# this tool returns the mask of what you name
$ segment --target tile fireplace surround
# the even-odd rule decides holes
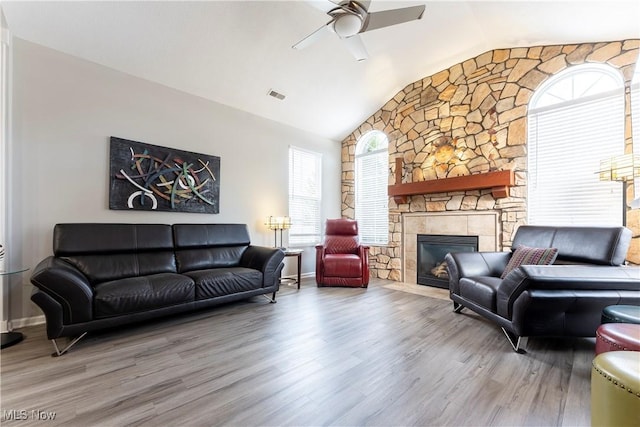
[[[494,251],[499,250],[499,238],[500,234],[499,223],[499,213],[495,211],[487,211],[479,212],[443,212],[407,213],[402,215],[402,228],[403,232],[402,241],[402,275],[404,283],[417,284],[417,234],[449,235],[478,236],[478,251]]]

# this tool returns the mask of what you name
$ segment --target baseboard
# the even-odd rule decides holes
[[[315,277],[315,272],[311,272],[309,273],[303,273],[301,274],[301,278],[311,278]],[[297,275],[295,274],[291,274],[293,275],[283,275],[282,278],[285,279],[297,279]]]
[[[17,329],[25,327],[37,325],[44,324],[46,319],[44,315],[38,315],[40,316],[27,317],[29,318],[13,319],[11,322],[12,329]],[[2,330],[7,330],[6,325],[7,327],[7,322],[3,320]]]

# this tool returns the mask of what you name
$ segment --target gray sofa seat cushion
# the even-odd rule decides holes
[[[102,283],[95,286],[94,307],[95,318],[103,318],[125,314],[140,312],[195,301],[195,283],[190,277],[172,273],[161,273],[152,275],[126,278]]]
[[[196,300],[206,299],[247,291],[255,290],[260,288],[263,281],[262,273],[257,270],[241,267],[233,267],[231,268],[218,268],[205,270],[191,271],[184,274],[193,279],[195,283],[195,296]]]
[[[496,296],[498,287],[502,281],[499,277],[483,276],[476,276],[474,277],[469,277],[461,278],[459,282],[460,294],[462,297],[466,298],[487,309],[495,312],[496,308]]]

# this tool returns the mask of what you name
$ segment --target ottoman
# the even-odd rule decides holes
[[[629,323],[640,324],[640,306],[630,305],[612,305],[604,308],[602,312],[601,323]]]
[[[635,351],[640,351],[640,324],[614,323],[607,323],[599,326],[596,332],[596,339],[595,354],[597,355],[605,352],[626,350]],[[637,369],[640,370],[640,365]]]
[[[591,426],[640,426],[640,369],[640,352],[630,351],[613,351],[597,355],[593,361],[591,376]]]

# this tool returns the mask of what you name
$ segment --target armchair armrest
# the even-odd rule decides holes
[[[368,285],[370,272],[369,271],[369,246],[365,245],[360,245],[358,248],[358,254],[362,261],[362,272],[363,278],[366,278],[366,282]]]
[[[280,266],[282,264],[284,257],[284,252],[277,248],[271,248],[259,246],[255,246],[249,245],[241,257],[240,266],[253,269],[263,272],[263,287],[267,287],[272,286],[278,282],[281,269]]]
[[[70,264],[58,258],[51,256],[42,261],[35,267],[30,280],[40,291],[47,294],[59,303],[63,311],[62,315],[63,321],[67,324],[79,323],[93,320],[93,300],[94,294],[93,289],[87,278],[77,269]]]
[[[316,283],[322,283],[323,275],[324,275],[323,268],[324,265],[323,260],[325,253],[325,248],[323,244],[319,244],[315,246],[316,252],[316,269],[315,273],[316,277]]]
[[[459,293],[459,287],[458,283],[461,277],[488,276],[499,277],[504,270],[512,254],[509,252],[455,252],[446,254],[445,259],[449,276],[449,288],[452,293]]]

